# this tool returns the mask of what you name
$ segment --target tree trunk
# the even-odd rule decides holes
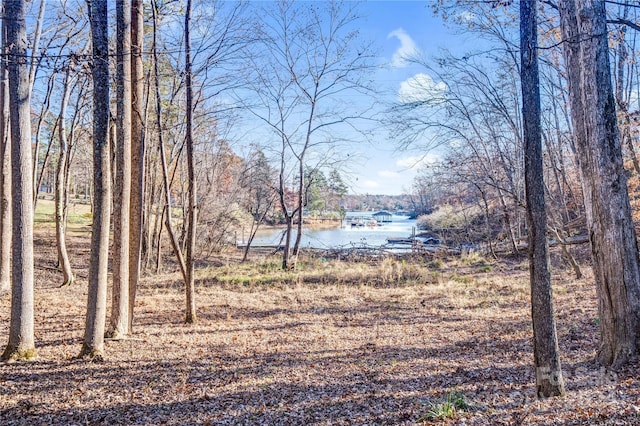
[[[158,134],[159,153],[162,169],[164,188],[166,219],[166,227],[169,235],[173,250],[179,265],[185,284],[188,280],[185,261],[177,238],[173,229],[171,207],[171,196],[169,175],[163,138],[162,119],[162,104],[160,95],[159,78],[159,70],[157,50],[157,4],[152,0],[153,22],[153,40],[154,72],[156,107],[156,122]],[[161,240],[160,231],[158,233],[158,251],[160,248]],[[158,262],[161,257],[158,253]]]
[[[36,23],[33,39],[32,52],[35,52],[31,57],[29,68],[29,89],[31,94],[33,87],[39,63],[38,62],[38,55],[39,45],[42,33],[42,26],[46,9],[46,0],[41,0],[39,5],[38,16]]]
[[[55,215],[56,237],[59,267],[62,271],[63,275],[63,286],[72,284],[74,279],[66,246],[66,201],[67,179],[68,147],[67,131],[65,122],[66,118],[66,112],[70,95],[70,79],[71,65],[69,64],[66,71],[60,110],[58,121],[59,147],[59,157],[56,172],[55,205]]]
[[[130,224],[129,283],[129,318],[128,332],[132,333],[132,329],[136,292],[141,270],[141,253],[144,224],[144,187],[145,165],[145,149],[144,136],[145,132],[144,117],[145,104],[144,99],[144,69],[142,56],[144,36],[144,13],[142,0],[133,0],[131,10],[131,50],[132,54],[131,71],[132,92],[131,154],[132,154]]]
[[[1,35],[0,47],[4,55],[0,56],[0,196],[0,296],[9,293],[11,286],[11,240],[12,236],[11,199],[11,168],[9,124],[9,104],[8,85],[7,62],[4,53],[6,50],[6,26],[3,19],[0,26]]]
[[[629,104],[624,97],[625,73],[625,65],[628,59],[628,54],[625,39],[627,26],[621,25],[618,33],[617,58],[617,73],[615,83],[615,96],[620,118],[620,135],[623,146],[626,145],[633,164],[633,168],[636,174],[640,175],[640,162],[636,153],[631,132],[631,124],[629,112]],[[629,5],[624,5],[622,19],[628,20]]]
[[[526,207],[528,224],[530,284],[531,288],[531,306],[533,329],[534,363],[536,374],[536,391],[538,398],[560,396],[564,394],[564,385],[561,368],[553,308],[550,266],[546,233],[547,223],[542,152],[541,121],[537,43],[537,19],[536,14],[537,0],[520,2],[520,18],[521,86],[523,101],[523,129],[525,149],[525,175]]]
[[[296,263],[299,252],[300,249],[303,231],[303,224],[305,200],[306,191],[305,190],[304,167],[304,156],[299,157],[299,169],[298,171],[300,175],[298,188],[297,215],[298,219],[297,228],[297,233],[293,250],[294,261],[290,267],[295,268]],[[307,144],[309,140],[309,133],[307,136]]]
[[[579,161],[588,229],[591,245],[599,312],[601,339],[597,357],[602,364],[617,366],[625,363],[638,352],[640,332],[640,274],[637,242],[633,225],[621,150],[610,71],[605,4],[603,0],[566,0],[559,3],[565,60],[568,68],[569,93],[574,134]]]
[[[129,301],[130,287],[129,271],[130,249],[129,243],[130,229],[131,175],[132,167],[131,152],[132,154],[131,141],[132,132],[131,125],[132,116],[131,105],[132,100],[131,81],[131,7],[130,0],[121,0],[116,3],[117,37],[117,47],[116,51],[117,63],[117,95],[116,99],[117,109],[117,118],[116,165],[114,195],[114,232],[113,255],[113,284],[111,316],[108,335],[115,339],[122,339],[127,336],[130,323],[129,319],[130,305]]]
[[[104,337],[106,317],[110,210],[110,178],[108,130],[109,126],[109,84],[107,0],[88,0],[93,46],[93,67],[92,72],[94,93],[93,116],[93,160],[94,172],[93,185],[94,202],[89,275],[88,301],[83,345],[79,357],[98,360],[104,357]]]
[[[44,15],[46,8],[46,0],[41,0],[33,39],[32,52],[34,52],[31,57],[29,68],[29,90],[30,96],[32,92],[36,74],[39,65],[37,53],[39,49],[39,44],[42,32],[42,23],[44,19]],[[33,156],[33,169],[34,191],[34,211],[37,204],[38,189],[37,180],[37,170],[39,151],[39,141],[40,131],[43,119],[47,114],[42,113],[38,120],[38,128],[36,132],[36,138]],[[50,95],[51,93],[50,89],[47,93],[46,99],[43,105],[43,109],[49,110]],[[54,73],[52,73],[51,79],[54,79]],[[50,86],[52,89],[53,85]]]
[[[283,253],[282,269],[287,270],[291,269],[296,265],[294,264],[292,265],[290,260],[291,250],[291,241],[293,225],[293,216],[286,216],[286,220],[285,243]]]
[[[503,210],[503,214],[508,233],[509,238],[509,242],[511,246],[511,250],[513,254],[517,254],[518,250],[516,234],[514,232],[512,221],[503,191],[500,189],[498,189],[498,193],[501,206]]]
[[[8,66],[11,132],[12,196],[12,218],[13,228],[12,251],[12,289],[11,312],[8,344],[2,356],[2,360],[15,359],[29,359],[35,357],[34,330],[34,301],[33,297],[34,275],[33,240],[33,185],[31,169],[32,164],[30,106],[29,86],[27,60],[25,5],[24,0],[7,0],[5,4],[5,22],[7,26]]]
[[[36,210],[40,186],[43,179],[52,144],[52,137],[49,137],[46,154],[43,160],[43,163],[39,174],[38,170],[40,143],[42,132],[42,128],[46,118],[50,112],[50,106],[51,98],[55,84],[55,73],[52,73],[47,84],[47,90],[36,125],[35,134],[33,162],[34,198],[33,196],[34,210]],[[57,123],[56,122],[50,134],[55,134]]]
[[[192,4],[191,0],[187,0],[185,19],[185,56],[186,110],[186,144],[188,175],[188,225],[186,243],[186,257],[185,262],[187,279],[186,284],[186,310],[185,323],[196,323],[195,291],[194,260],[196,243],[195,239],[196,233],[197,216],[195,171],[194,160],[193,133],[193,95],[191,54],[190,35],[190,25]]]

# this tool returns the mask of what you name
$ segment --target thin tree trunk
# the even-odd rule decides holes
[[[125,339],[129,331],[130,293],[130,215],[132,162],[131,157],[132,118],[131,63],[131,5],[130,0],[121,0],[116,3],[117,37],[117,77],[117,95],[116,99],[117,107],[116,167],[114,193],[114,227],[112,308],[108,336],[115,339]]]
[[[522,107],[525,151],[525,173],[526,207],[529,230],[529,260],[531,295],[531,309],[533,328],[534,364],[536,373],[536,393],[539,398],[564,395],[564,383],[562,375],[553,307],[550,266],[546,234],[547,218],[545,207],[545,191],[542,153],[541,120],[537,43],[537,19],[536,14],[537,0],[520,2],[520,33]]]
[[[154,237],[156,241],[155,262],[155,270],[156,274],[160,274],[162,266],[162,236],[163,220],[165,213],[165,209],[164,206],[161,210],[161,214],[157,216],[155,223],[154,230]]]
[[[11,133],[12,193],[13,248],[12,253],[12,289],[11,312],[8,344],[2,356],[2,360],[15,359],[30,359],[36,356],[34,337],[34,297],[33,218],[33,184],[31,171],[32,161],[29,83],[28,78],[26,35],[25,4],[23,0],[5,0],[5,22],[7,26],[8,63]]]
[[[63,275],[63,286],[72,284],[74,280],[66,245],[66,209],[67,173],[69,158],[68,144],[66,124],[66,112],[70,95],[70,80],[71,64],[69,64],[66,71],[61,102],[60,112],[58,120],[59,146],[59,157],[56,172],[55,207],[55,215],[56,237],[58,256],[58,263]]]
[[[514,232],[511,217],[509,210],[506,203],[505,197],[502,190],[498,189],[499,200],[503,211],[503,215],[505,220],[505,224],[507,228],[509,238],[509,242],[511,246],[511,250],[513,254],[518,254],[517,240],[516,236]]]
[[[298,219],[297,228],[297,233],[293,250],[294,261],[292,265],[294,269],[299,252],[302,238],[305,197],[306,192],[305,190],[304,167],[304,155],[299,158],[299,169],[298,171],[300,175],[299,182],[298,191],[297,214]],[[309,141],[309,135],[307,138],[307,144]]]
[[[94,203],[89,272],[89,281],[87,311],[83,345],[79,357],[98,360],[104,357],[104,337],[106,317],[110,210],[110,176],[108,131],[109,127],[109,85],[107,0],[87,0],[91,25],[93,46],[93,70],[94,106],[93,129]]]
[[[34,196],[34,211],[37,206],[39,191],[50,151],[53,137],[49,137],[49,142],[41,170],[40,174],[38,174],[39,151],[40,147],[40,141],[42,133],[42,128],[46,118],[49,114],[50,108],[51,97],[55,83],[55,73],[52,73],[47,84],[47,90],[37,122],[35,132],[33,163]],[[52,130],[51,134],[55,134],[57,122]]]
[[[628,58],[628,54],[625,42],[626,29],[626,25],[621,25],[619,30],[617,52],[618,56],[615,94],[617,107],[621,117],[620,129],[622,144],[627,146],[632,162],[635,173],[640,176],[640,162],[637,156],[631,133],[631,124],[629,114],[629,107],[628,103],[624,98],[624,94],[625,65]],[[626,20],[628,15],[629,5],[623,6],[623,19]]]
[[[0,296],[9,293],[11,288],[11,241],[12,237],[11,198],[11,159],[10,155],[11,151],[9,129],[9,105],[8,82],[6,51],[6,26],[3,19],[0,28],[1,34],[0,49],[2,49],[2,55],[0,58],[0,191],[1,195],[0,202]]]
[[[187,0],[185,19],[185,60],[186,104],[186,143],[188,175],[188,225],[186,243],[186,261],[185,263],[187,276],[186,285],[186,309],[185,322],[191,324],[197,321],[196,315],[195,294],[194,259],[196,244],[197,207],[196,202],[197,198],[196,189],[193,138],[193,91],[190,36],[191,12],[192,4],[191,0]]]
[[[295,268],[295,263],[292,264],[290,260],[291,252],[291,244],[293,225],[293,216],[286,216],[286,231],[284,236],[285,238],[285,243],[283,251],[283,261],[282,266],[283,270],[287,270]]]
[[[46,0],[41,0],[39,6],[38,17],[36,23],[33,39],[33,43],[32,50],[34,53],[31,57],[29,68],[29,85],[30,95],[32,91],[38,66],[38,55],[39,45],[42,33],[42,25],[44,18],[46,7]]]
[[[32,54],[29,67],[29,90],[31,95],[38,66],[38,57],[37,53],[39,49],[39,44],[42,32],[42,24],[46,7],[46,0],[41,0],[33,39]],[[45,109],[45,104],[47,113],[41,113],[41,114],[38,120],[38,127],[36,131],[36,138],[33,157],[34,200],[34,211],[37,204],[37,198],[39,191],[36,180],[37,178],[37,170],[39,151],[39,139],[42,122],[48,114],[52,83],[46,95],[46,99],[42,109]],[[53,73],[51,77],[52,81],[55,78]]]
[[[131,8],[131,51],[132,55],[131,70],[132,101],[131,108],[131,152],[132,156],[131,183],[130,228],[129,279],[129,318],[128,332],[132,332],[133,319],[137,286],[139,281],[141,268],[141,257],[144,223],[144,205],[145,147],[144,138],[145,134],[144,117],[145,110],[144,91],[144,69],[142,56],[144,36],[144,13],[142,0],[133,0]]]
[[[581,279],[583,276],[580,266],[571,252],[568,247],[568,245],[562,236],[561,236],[559,231],[555,228],[551,228],[551,230],[554,234],[556,239],[562,250],[563,254],[573,269],[576,275],[576,279]]]
[[[640,342],[640,262],[635,231],[633,225],[621,150],[610,71],[605,5],[603,0],[566,0],[559,3],[565,60],[568,70],[569,92],[572,119],[581,175],[587,223],[591,245],[599,312],[601,340],[597,359],[604,365],[620,366],[638,353]]]
[[[177,238],[173,229],[172,222],[170,183],[163,138],[162,121],[162,108],[159,84],[159,70],[157,50],[157,4],[152,0],[153,21],[154,25],[153,36],[154,41],[153,46],[156,107],[156,122],[158,129],[158,140],[163,177],[166,212],[166,227],[169,235],[173,250],[176,256],[185,284],[187,283],[187,276],[185,260]],[[160,244],[160,235],[158,238],[158,244]]]
[[[284,236],[285,240],[285,244],[283,252],[282,263],[282,269],[287,271],[290,267],[289,261],[290,255],[290,250],[292,227],[292,215],[288,210],[285,197],[286,191],[286,186],[284,174],[284,166],[285,168],[284,160],[285,152],[284,152],[286,145],[283,140],[281,156],[281,160],[279,178],[279,198],[280,204],[286,223],[286,228]]]

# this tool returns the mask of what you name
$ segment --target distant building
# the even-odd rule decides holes
[[[378,212],[377,212],[372,215],[375,220],[379,222],[385,223],[392,222],[392,213],[385,211],[380,211]]]

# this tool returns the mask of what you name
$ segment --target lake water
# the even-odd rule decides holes
[[[379,246],[387,244],[387,238],[409,238],[416,230],[416,221],[405,216],[392,215],[392,222],[384,223],[379,226],[364,226],[352,227],[351,222],[353,217],[365,216],[370,217],[371,213],[349,212],[341,227],[326,229],[303,229],[302,247],[323,248],[329,248],[351,246]],[[258,231],[252,245],[277,245],[284,231],[283,229],[265,229]],[[243,242],[239,234],[239,243]],[[295,241],[295,233],[291,242]]]

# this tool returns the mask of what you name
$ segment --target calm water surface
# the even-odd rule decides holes
[[[385,223],[380,226],[351,227],[351,218],[355,216],[370,216],[370,213],[349,212],[341,227],[326,229],[304,229],[302,239],[302,247],[325,248],[368,245],[373,246],[379,246],[387,243],[387,238],[405,238],[410,237],[416,228],[416,221],[404,216],[393,216],[391,223]],[[283,233],[282,229],[259,230],[252,244],[257,245],[274,245],[278,244]],[[239,241],[242,242],[241,235]]]

